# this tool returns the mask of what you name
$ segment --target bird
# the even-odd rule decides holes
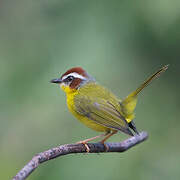
[[[103,138],[100,142],[108,149],[104,142],[119,131],[120,131],[130,136],[139,135],[139,133],[134,122],[135,115],[134,112],[137,102],[138,94],[156,78],[160,76],[164,72],[168,69],[168,65],[165,65],[157,71],[145,81],[134,91],[128,95],[128,96],[121,100],[109,90],[101,85],[90,75],[81,67],[74,67],[66,71],[60,78],[53,79],[49,82],[58,84],[65,93],[66,95],[67,106],[70,112],[82,123],[88,127],[98,132],[104,132],[97,136],[90,138],[77,142],[82,144],[86,147],[86,151],[89,153],[90,149],[87,143],[98,138],[103,137]]]

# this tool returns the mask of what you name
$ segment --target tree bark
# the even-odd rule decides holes
[[[82,144],[67,144],[65,145],[61,145],[57,147],[49,149],[49,150],[42,152],[34,156],[16,175],[17,176],[14,176],[12,180],[23,180],[27,178],[40,164],[47,161],[64,155],[76,153],[86,153],[86,149],[84,145]],[[88,153],[99,153],[118,152],[123,152],[136,145],[142,142],[148,138],[148,136],[147,132],[142,132],[138,134],[140,135],[136,135],[125,140],[121,142],[111,143],[106,143],[107,148],[108,146],[108,151],[106,148],[103,144],[99,143],[89,143],[87,144],[90,149],[90,152]]]

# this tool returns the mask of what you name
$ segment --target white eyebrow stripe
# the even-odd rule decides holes
[[[86,78],[79,74],[75,72],[71,73],[62,77],[62,80],[66,79],[67,77],[72,76],[75,78],[79,78],[80,79],[85,80]]]

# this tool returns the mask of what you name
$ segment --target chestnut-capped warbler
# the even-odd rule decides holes
[[[138,134],[135,124],[133,120],[135,116],[134,111],[137,101],[137,96],[151,81],[159,76],[163,72],[167,70],[168,64],[156,72],[135,90],[122,100],[116,97],[113,93],[97,83],[94,78],[90,76],[87,72],[80,67],[76,67],[72,68],[67,71],[59,78],[51,80],[51,82],[59,84],[62,89],[66,94],[67,100],[67,105],[70,112],[79,120],[88,127],[96,131],[103,132],[105,133],[97,136],[78,142],[84,144],[86,148],[87,152],[89,152],[88,142],[97,138],[104,136],[104,139],[100,142],[105,145],[104,142],[110,137],[120,131],[131,136],[133,136],[131,129],[137,134]]]

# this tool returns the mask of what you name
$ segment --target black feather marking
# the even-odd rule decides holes
[[[132,121],[128,123],[129,127],[137,134],[139,135],[139,133],[136,127],[134,122]]]

